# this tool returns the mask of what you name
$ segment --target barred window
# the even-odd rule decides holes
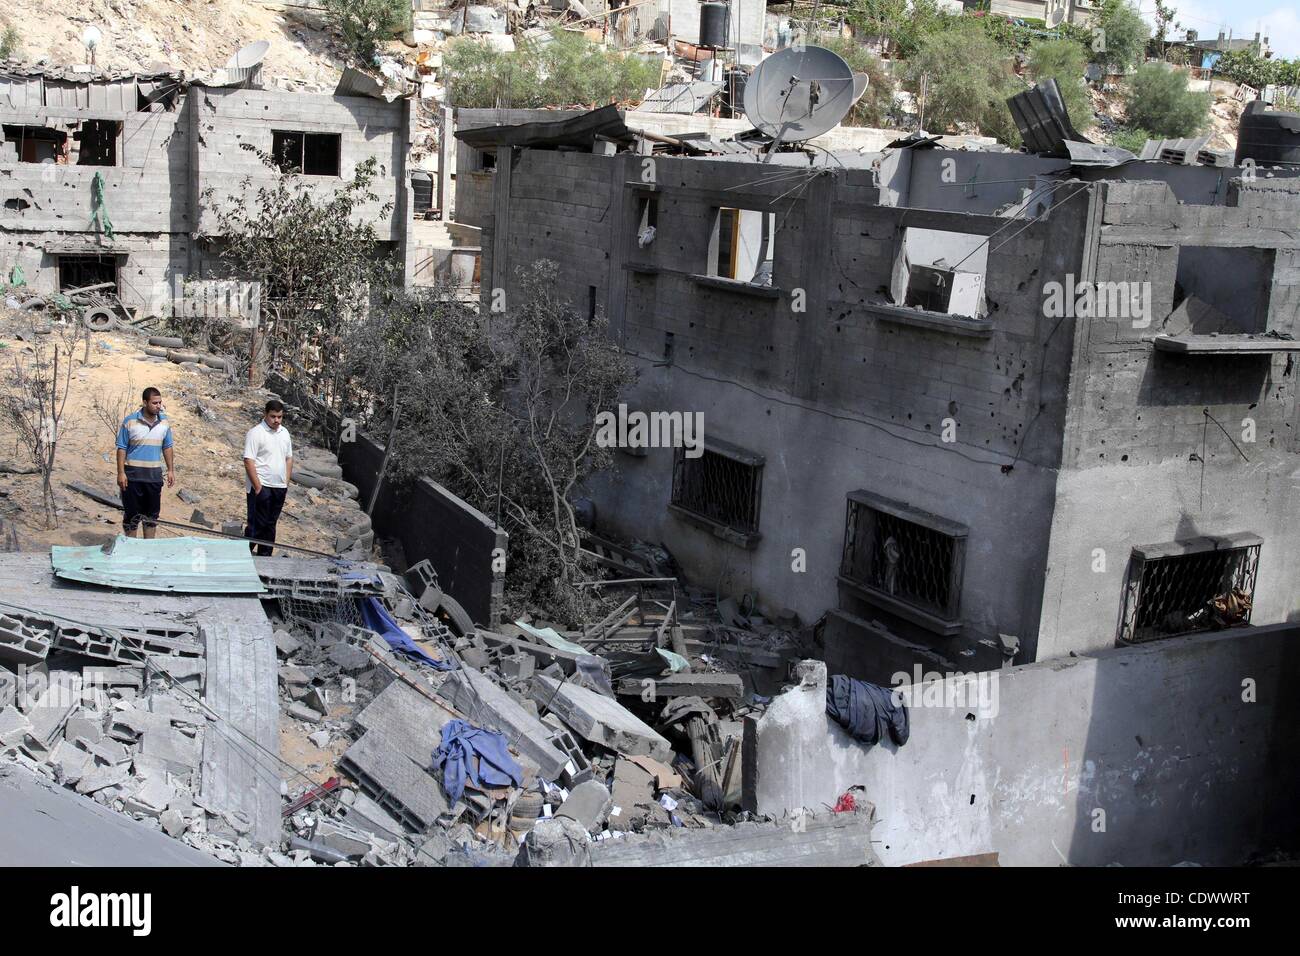
[[[859,490],[849,495],[840,579],[875,603],[879,603],[928,628],[950,633],[959,628],[960,591],[964,562],[965,527],[908,505]],[[903,613],[912,609],[920,614]]]
[[[1249,623],[1262,539],[1251,533],[1220,537],[1207,537],[1135,548],[1130,563],[1119,636],[1122,642],[1139,643],[1179,634]]]
[[[764,458],[710,439],[701,456],[694,458],[687,457],[681,448],[677,449],[674,464],[671,507],[683,516],[697,519],[730,531],[742,539],[737,543],[752,544],[758,538],[761,481]]]

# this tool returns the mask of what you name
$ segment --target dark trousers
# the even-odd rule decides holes
[[[123,525],[126,532],[131,535],[142,521],[150,528],[159,517],[161,495],[163,486],[161,482],[143,482],[128,480],[127,488],[120,495],[124,512]]]
[[[277,522],[283,506],[287,492],[287,488],[272,488],[263,486],[261,493],[247,492],[247,525],[245,529],[245,537],[271,542],[275,542]],[[269,556],[273,553],[270,544],[254,545],[250,542],[250,551],[260,556]]]

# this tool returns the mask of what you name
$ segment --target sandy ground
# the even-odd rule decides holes
[[[243,0],[7,0],[0,15],[20,32],[20,57],[29,61],[47,57],[55,66],[89,62],[81,37],[88,26],[95,25],[103,35],[96,52],[96,66],[140,71],[157,64],[190,72],[220,68],[238,48],[263,39],[271,44],[263,64],[266,78],[299,79],[332,88],[341,73],[341,41],[324,31],[318,31],[276,9],[277,4]]]
[[[120,531],[122,513],[66,488],[68,482],[82,482],[108,494],[116,494],[114,453],[116,430],[97,416],[93,405],[118,405],[122,415],[138,409],[141,390],[148,385],[160,389],[174,432],[177,485],[163,489],[161,519],[189,524],[196,508],[218,531],[223,521],[244,521],[245,513],[242,455],[244,433],[259,419],[265,394],[236,384],[220,372],[195,370],[143,355],[144,337],[109,333],[94,336],[88,365],[80,365],[81,350],[59,439],[54,477],[59,512],[57,528],[46,528],[39,475],[0,474],[0,517],[16,523],[21,550],[41,550],[53,544],[100,544]],[[293,485],[278,527],[279,542],[333,553],[335,531],[356,520],[356,510],[325,494]],[[16,357],[23,360],[27,346],[13,337],[17,326],[11,314],[0,308],[0,379],[6,379]],[[0,462],[28,464],[10,426],[0,421]],[[182,490],[199,495],[198,503],[188,505],[178,497]],[[298,440],[294,447],[301,459],[310,451]],[[159,534],[182,535],[188,532],[161,528]],[[294,433],[292,418],[285,425]]]

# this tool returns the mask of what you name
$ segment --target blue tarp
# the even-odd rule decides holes
[[[454,663],[433,658],[413,641],[389,614],[378,598],[372,596],[364,599],[361,605],[363,618],[366,627],[378,633],[394,651],[439,670],[447,671],[456,669]]]
[[[463,720],[453,719],[442,727],[440,748],[432,753],[433,768],[443,770],[443,785],[453,804],[461,798],[467,779],[480,789],[512,785],[519,786],[522,782],[522,768],[508,753],[506,738],[501,734],[476,727]]]

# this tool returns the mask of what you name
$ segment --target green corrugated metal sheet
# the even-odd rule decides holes
[[[186,537],[147,540],[118,535],[112,543],[101,547],[51,547],[51,557],[54,573],[61,578],[123,589],[185,593],[265,593],[247,543],[233,540]]]

